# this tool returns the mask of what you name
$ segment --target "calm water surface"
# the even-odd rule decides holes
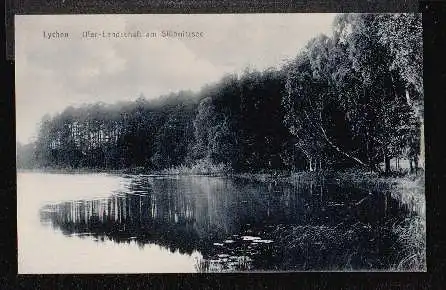
[[[390,192],[378,192],[330,184],[320,181],[288,183],[258,182],[226,177],[156,176],[130,175],[18,173],[18,245],[19,273],[103,273],[232,271],[295,270],[322,270],[341,269],[360,270],[388,268],[398,247],[395,238],[384,225],[403,219],[408,213],[405,207],[391,197]]]

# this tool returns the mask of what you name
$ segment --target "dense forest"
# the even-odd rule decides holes
[[[410,170],[418,170],[421,162],[423,125],[422,32],[421,14],[339,14],[333,23],[333,36],[320,35],[314,38],[290,61],[279,68],[262,71],[246,70],[242,75],[227,75],[217,83],[205,85],[199,92],[183,91],[154,99],[141,97],[133,102],[110,104],[99,103],[77,107],[69,107],[59,114],[42,118],[36,142],[17,146],[17,167],[22,168],[83,168],[118,169],[140,167],[149,171],[202,165],[215,166],[236,172],[319,170],[358,167],[377,172],[391,173],[391,160],[409,160]]]

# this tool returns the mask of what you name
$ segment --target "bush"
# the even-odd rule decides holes
[[[209,159],[204,158],[197,161],[190,166],[182,165],[176,167],[163,170],[162,173],[167,174],[179,174],[200,175],[209,175],[226,174],[232,172],[231,167],[226,164],[222,163],[216,164],[212,163]]]

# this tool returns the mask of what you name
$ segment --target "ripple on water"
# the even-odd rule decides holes
[[[271,240],[265,240],[257,239],[252,241],[254,242],[252,243],[271,243],[275,241]]]

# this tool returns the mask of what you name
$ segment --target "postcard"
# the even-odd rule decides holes
[[[425,199],[423,55],[421,14],[417,13],[332,13],[254,13],[250,14],[15,15],[15,68],[16,90],[18,274],[78,273],[143,273],[357,271],[426,272],[426,224]]]

